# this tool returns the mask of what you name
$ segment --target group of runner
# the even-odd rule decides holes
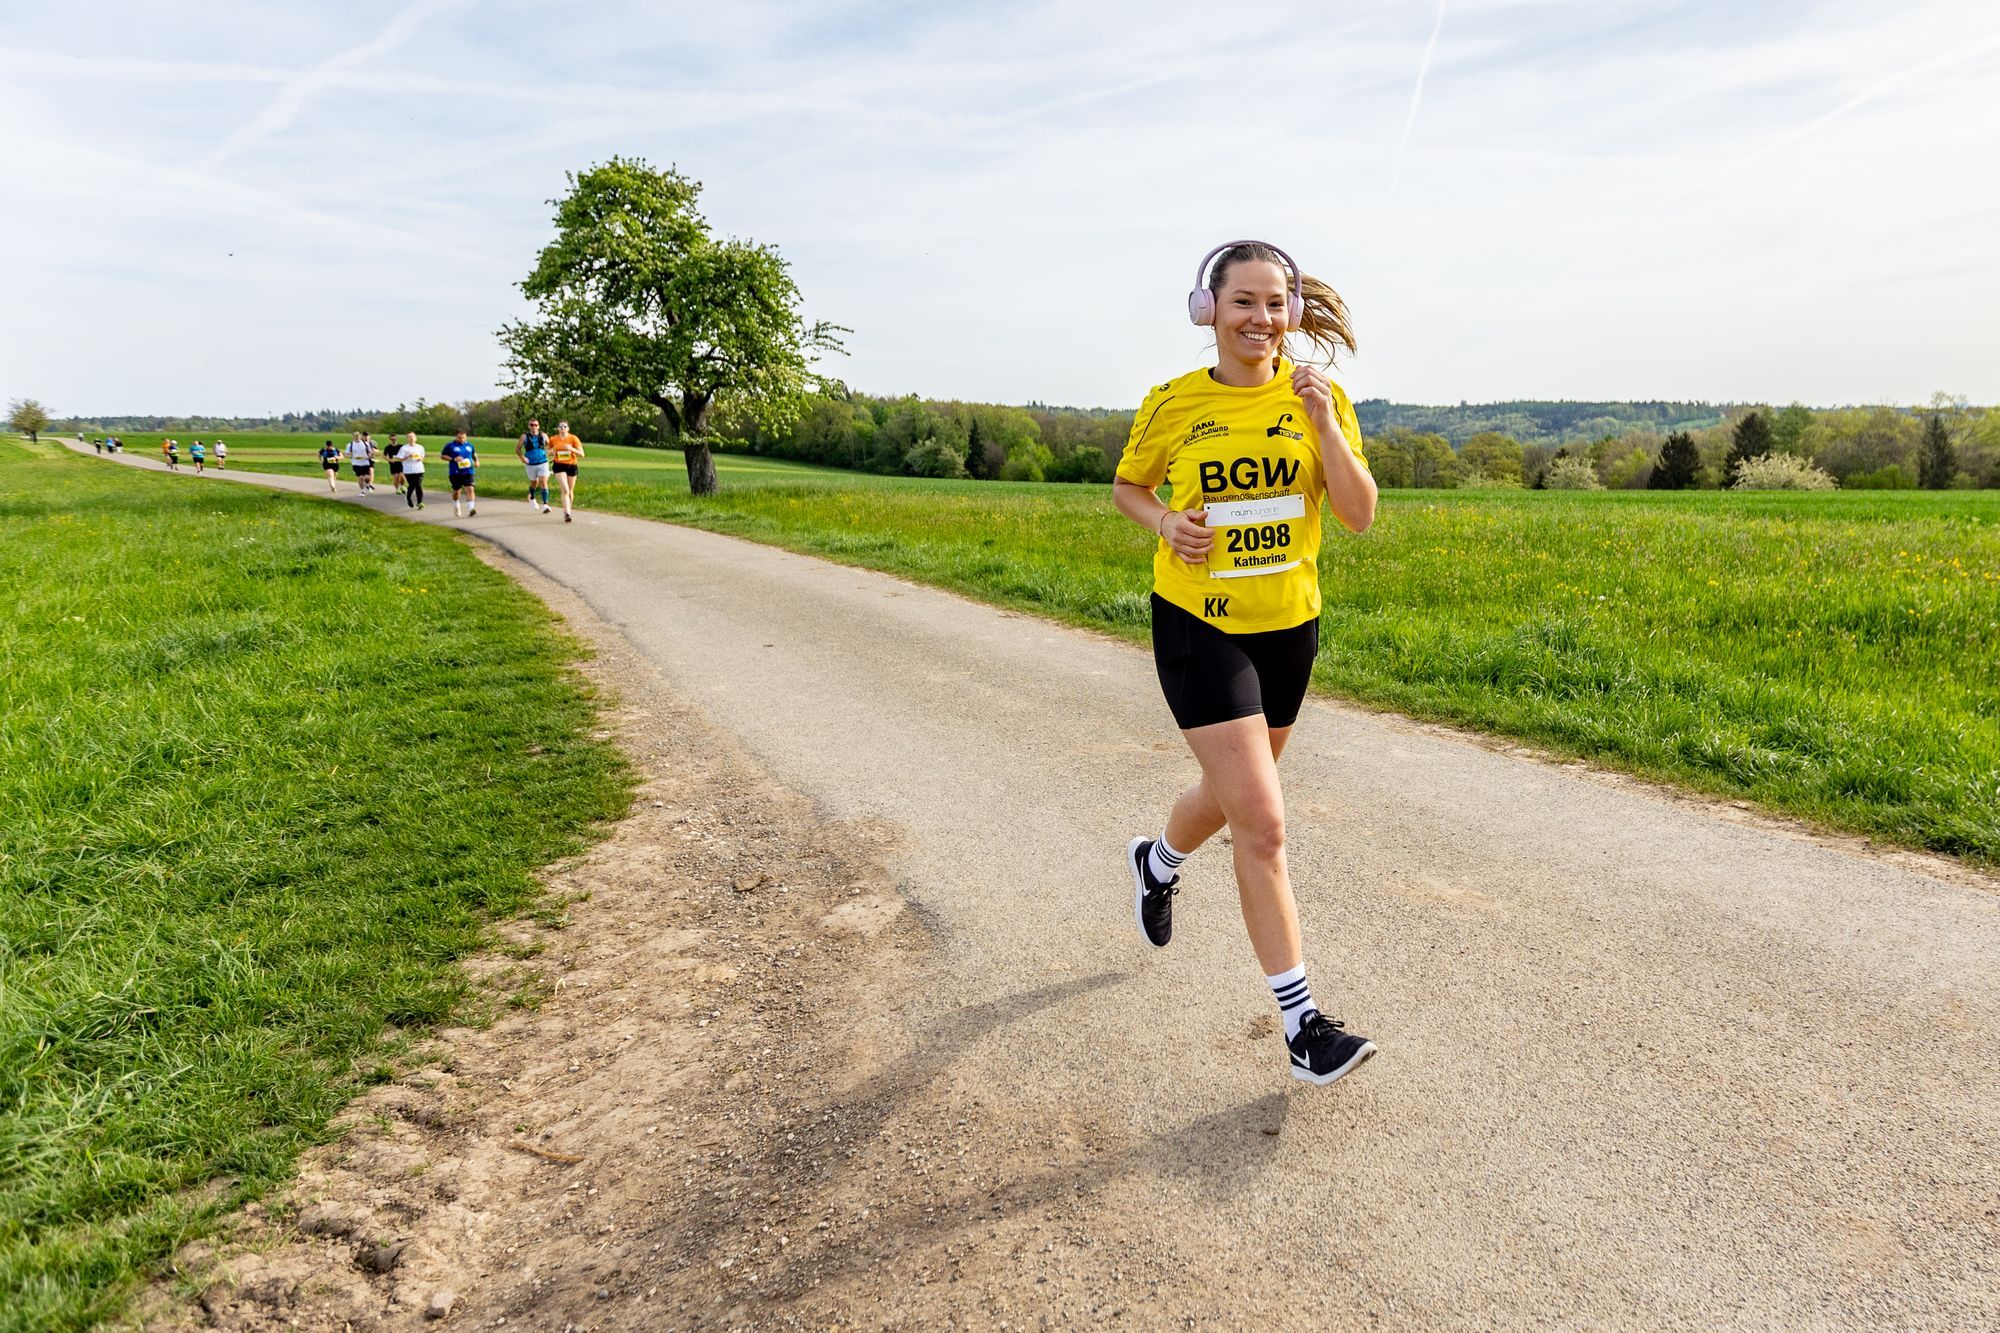
[[[197,438],[190,443],[189,456],[196,473],[204,472],[210,450]],[[162,442],[162,453],[170,469],[178,472],[180,461],[180,448],[178,440],[167,439]],[[213,444],[213,456],[218,470],[226,470],[227,444],[218,438]],[[112,440],[112,452],[116,452],[123,446],[121,441]]]
[[[123,450],[123,441],[116,437],[96,437],[93,442],[97,453],[101,455],[107,453],[115,454]]]
[[[330,492],[336,491],[341,461],[346,460],[361,495],[374,494],[376,462],[385,464],[395,493],[403,495],[410,509],[425,508],[424,483],[427,453],[415,432],[392,437],[386,446],[377,443],[370,432],[357,430],[343,449],[326,439],[317,454]],[[539,420],[531,420],[516,444],[515,453],[525,470],[528,503],[544,514],[554,512],[549,502],[549,479],[552,473],[560,478],[560,500],[565,522],[573,522],[574,489],[585,447],[562,420],[555,435],[544,434]],[[460,429],[439,452],[445,462],[456,517],[476,516],[478,454],[466,431]]]

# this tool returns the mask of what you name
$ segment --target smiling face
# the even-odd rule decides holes
[[[1219,364],[1236,364],[1246,368],[1272,364],[1280,351],[1287,323],[1288,275],[1279,264],[1260,260],[1242,260],[1229,265],[1217,281],[1215,329]]]

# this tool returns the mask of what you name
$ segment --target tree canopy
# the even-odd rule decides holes
[[[50,415],[39,401],[29,398],[14,401],[10,406],[9,424],[15,431],[28,435],[31,441],[38,442],[39,432],[50,425]]]
[[[537,305],[536,318],[500,330],[516,386],[528,395],[614,406],[641,400],[659,411],[668,437],[683,446],[692,493],[711,494],[718,488],[707,433],[718,406],[770,425],[796,421],[823,380],[812,367],[815,354],[841,350],[839,325],[806,322],[798,312],[800,296],[784,261],[771,246],[713,237],[697,205],[702,186],[671,168],[656,171],[640,159],[616,158],[569,177],[571,189],[554,203],[556,234],[519,288]]]

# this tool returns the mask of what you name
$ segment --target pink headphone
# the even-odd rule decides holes
[[[1216,318],[1215,297],[1206,284],[1209,263],[1219,254],[1241,245],[1264,245],[1283,259],[1291,274],[1291,289],[1287,303],[1287,331],[1296,330],[1301,326],[1303,314],[1302,278],[1298,266],[1285,251],[1266,242],[1251,240],[1238,240],[1215,247],[1203,257],[1198,267],[1196,285],[1187,298],[1190,320],[1197,326],[1212,326]]]

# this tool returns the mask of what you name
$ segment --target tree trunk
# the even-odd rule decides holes
[[[683,439],[682,445],[691,494],[696,496],[711,495],[718,492],[718,479],[709,447],[704,438]]]
[[[698,496],[717,494],[719,485],[711,453],[707,442],[706,431],[712,403],[712,395],[692,393],[683,390],[681,402],[681,414],[685,432],[682,444],[691,494]]]

